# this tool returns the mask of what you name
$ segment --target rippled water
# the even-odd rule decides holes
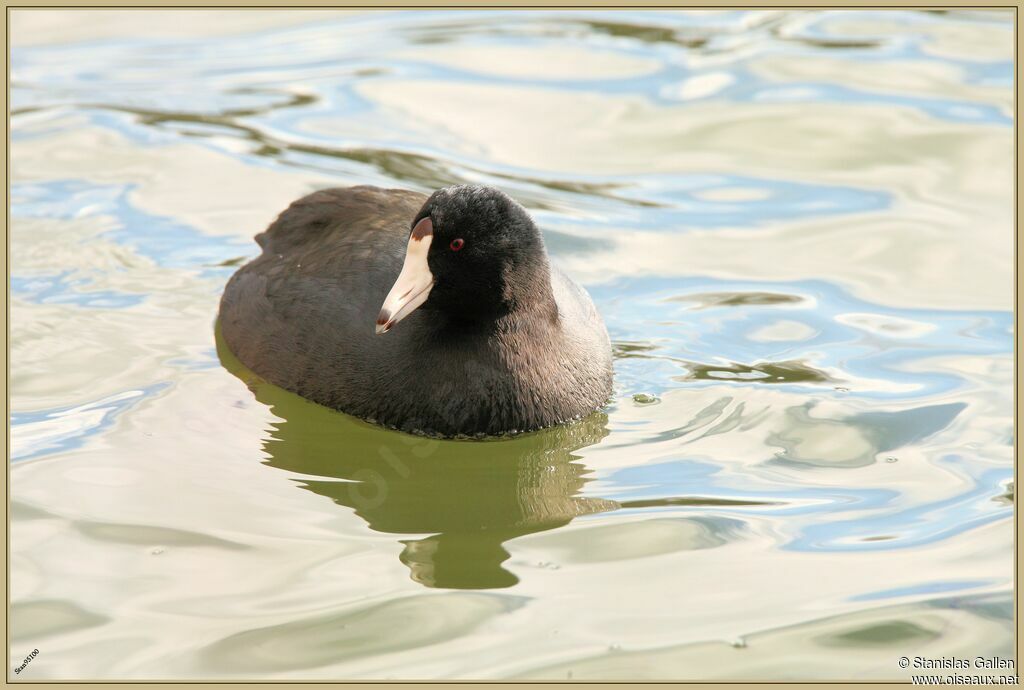
[[[11,456],[11,657],[40,649],[25,678],[904,678],[899,656],[1012,655],[1012,14],[903,12],[153,12],[15,12],[12,19]],[[429,190],[467,180],[501,186],[534,212],[555,261],[589,289],[606,320],[617,352],[615,401],[582,423],[510,440],[445,442],[381,431],[263,384],[217,344],[214,322],[220,292],[231,271],[258,252],[252,239],[290,200],[319,187],[365,183]]]

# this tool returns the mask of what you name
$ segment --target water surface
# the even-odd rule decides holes
[[[905,678],[898,657],[1012,655],[1012,250],[1012,14],[966,12],[620,12],[24,12],[12,17],[11,358],[11,657],[39,649],[24,678],[761,678]],[[614,401],[600,413],[563,428],[482,443],[431,440],[386,431],[322,408],[260,381],[219,344],[213,324],[223,283],[259,249],[251,239],[293,199],[321,187],[367,183],[427,191],[460,181],[499,185],[527,206],[543,229],[552,259],[588,288],[606,319],[617,356]]]

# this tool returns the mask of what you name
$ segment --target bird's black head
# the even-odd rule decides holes
[[[490,187],[463,185],[444,188],[432,194],[412,221],[408,247],[403,268],[384,304],[377,322],[377,333],[383,333],[418,307],[444,312],[447,318],[465,322],[484,321],[532,304],[551,301],[550,272],[542,236],[526,210],[503,192]]]

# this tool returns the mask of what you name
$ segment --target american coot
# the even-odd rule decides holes
[[[219,321],[224,342],[245,366],[270,382],[323,405],[393,428],[442,436],[487,435],[533,430],[581,417],[604,405],[611,392],[612,373],[610,343],[602,320],[586,292],[549,264],[541,234],[524,208],[502,192],[485,186],[450,186],[427,196],[409,191],[362,186],[318,191],[293,202],[257,240],[264,252],[233,275],[222,296]]]

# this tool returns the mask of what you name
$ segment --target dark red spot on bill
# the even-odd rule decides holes
[[[413,229],[411,235],[411,240],[421,241],[424,237],[432,235],[433,231],[432,221],[429,217],[425,217],[418,222]]]

